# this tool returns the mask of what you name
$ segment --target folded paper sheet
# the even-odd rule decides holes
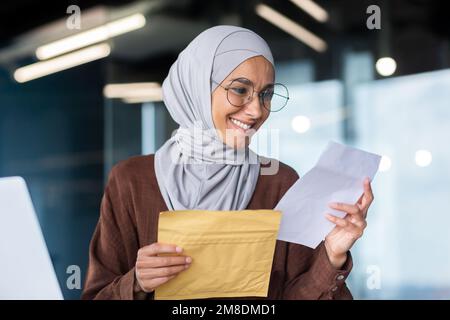
[[[336,143],[331,141],[315,166],[293,185],[286,193],[274,209],[282,211],[282,219],[277,239],[304,245],[315,249],[325,237],[335,226],[324,217],[328,213],[341,217],[345,216],[345,213],[329,208],[328,203],[333,202],[356,203],[363,193],[363,181],[366,176],[372,180],[377,171],[381,157],[377,155]]]
[[[183,254],[192,257],[193,261],[189,268],[155,290],[155,299],[189,299],[231,297],[267,297],[277,233],[279,229],[281,212],[272,210],[213,211],[201,210],[162,211],[159,218],[158,233],[158,242],[175,244],[183,248]]]

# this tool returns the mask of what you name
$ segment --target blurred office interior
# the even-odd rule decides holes
[[[251,143],[258,153],[278,158],[293,167],[302,175],[312,167],[329,140],[334,140],[383,155],[381,166],[373,184],[376,199],[369,213],[368,230],[352,251],[355,264],[348,283],[356,299],[450,299],[450,147],[450,4],[443,0],[225,0],[75,1],[44,1],[16,0],[2,3],[0,12],[0,176],[23,176],[27,182],[65,298],[78,299],[82,290],[66,287],[68,265],[79,265],[84,280],[87,263],[89,241],[98,218],[101,198],[109,170],[119,161],[135,155],[154,153],[176,128],[161,100],[161,84],[180,51],[200,32],[213,25],[228,24],[246,27],[260,34],[270,45],[276,61],[276,80],[285,84],[290,92],[290,103],[280,112],[272,114],[264,127],[277,130],[280,143],[267,148]]]

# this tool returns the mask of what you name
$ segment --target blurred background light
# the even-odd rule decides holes
[[[392,165],[392,163],[391,158],[385,155],[383,155],[380,162],[379,169],[380,172],[386,172],[390,170]]]
[[[291,122],[291,127],[292,125],[293,130],[299,133],[303,133],[307,132],[310,128],[311,126],[311,122],[309,118],[305,116],[300,115],[294,117]]]
[[[327,11],[322,7],[313,1],[311,0],[291,0],[292,4],[293,3],[313,17],[315,19],[320,22],[324,23],[324,22],[328,21],[329,17],[329,15]]]
[[[111,49],[109,45],[105,43],[97,45],[89,47],[64,55],[48,60],[39,62],[19,68],[14,73],[14,78],[17,82],[21,83],[36,79],[47,75],[71,68],[83,64],[106,57],[110,54]]]
[[[327,45],[325,41],[314,34],[297,23],[288,18],[284,15],[270,7],[266,5],[262,4],[258,4],[255,9],[257,14],[261,17],[265,19],[279,28],[284,31],[301,41],[313,49],[319,52],[323,52],[327,49]]]
[[[390,76],[394,74],[396,70],[397,66],[396,62],[393,58],[389,57],[384,57],[379,59],[378,59],[376,63],[376,69],[378,73],[382,76]]]
[[[432,161],[432,154],[430,151],[426,150],[417,150],[415,153],[415,162],[417,166],[422,167],[426,167],[430,165]]]
[[[36,50],[36,55],[38,59],[43,60],[51,58],[86,46],[105,41],[113,37],[141,28],[146,25],[146,19],[144,15],[138,13],[106,24],[62,39],[39,47]]]
[[[136,83],[114,84],[109,84],[104,87],[103,93],[106,98],[121,98],[124,102],[129,103],[139,103],[157,101],[162,101],[162,89],[160,84],[155,82],[144,82],[140,83]]]

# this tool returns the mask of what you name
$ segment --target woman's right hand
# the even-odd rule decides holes
[[[190,265],[192,261],[192,258],[187,256],[179,255],[183,250],[178,246],[171,244],[154,243],[150,245],[142,247],[138,252],[135,268],[135,273],[138,286],[135,286],[135,292],[141,291],[141,290],[147,293],[154,291],[159,286],[174,278],[179,273],[187,269]],[[160,254],[172,254],[175,256],[157,256]]]

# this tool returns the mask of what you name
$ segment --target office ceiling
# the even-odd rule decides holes
[[[148,19],[149,23],[142,29],[117,38],[114,43],[113,58],[136,63],[171,51],[176,52],[188,42],[200,31],[208,26],[216,24],[236,23],[253,29],[264,36],[279,59],[300,58],[322,59],[324,64],[333,57],[332,50],[322,56],[284,32],[257,16],[254,11],[255,4],[260,3],[268,4],[326,40],[332,48],[347,46],[374,50],[375,55],[380,54],[380,48],[385,47],[407,61],[403,73],[411,73],[436,69],[444,67],[448,64],[450,31],[450,4],[447,0],[315,0],[329,12],[330,20],[325,24],[318,23],[288,0],[241,1],[235,0],[215,0],[211,1],[197,0],[149,0],[163,3],[162,9]],[[98,6],[109,8],[119,8],[136,2],[128,0],[79,0],[49,1],[16,0],[5,2],[0,8],[0,52],[15,42],[19,36],[28,33],[45,24],[66,17],[66,10],[69,5],[75,4],[80,6],[82,12]],[[368,32],[366,25],[366,7],[372,4],[379,4],[386,19],[381,31]]]

